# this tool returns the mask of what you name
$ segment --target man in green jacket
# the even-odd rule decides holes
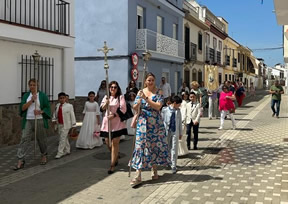
[[[47,133],[46,129],[48,129],[48,121],[51,117],[51,113],[49,101],[47,96],[42,92],[37,90],[36,82],[37,83],[36,79],[30,79],[28,83],[30,91],[24,94],[21,101],[20,108],[20,114],[22,118],[22,130],[21,141],[17,152],[18,162],[14,169],[14,170],[18,170],[24,167],[25,162],[25,158],[31,138],[35,133],[35,120],[37,120],[37,136],[36,138],[40,149],[41,155],[41,165],[45,165],[47,162]]]

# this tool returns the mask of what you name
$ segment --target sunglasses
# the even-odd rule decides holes
[[[115,86],[110,86],[111,89],[117,89],[119,87]]]

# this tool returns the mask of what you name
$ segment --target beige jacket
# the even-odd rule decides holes
[[[73,105],[72,105],[68,103],[64,103],[62,107],[62,112],[64,125],[64,129],[70,129],[72,127],[76,127],[76,121],[74,111]],[[60,105],[60,103],[59,102],[56,106],[55,111],[53,115],[52,121],[55,122],[55,120],[58,124],[58,113]]]

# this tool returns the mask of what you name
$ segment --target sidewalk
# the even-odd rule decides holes
[[[128,137],[126,141],[120,143],[121,158],[117,173],[108,176],[106,172],[109,166],[109,154],[105,147],[98,148],[93,150],[73,150],[72,154],[60,160],[53,160],[54,153],[51,154],[51,159],[46,166],[39,166],[37,161],[32,161],[30,168],[14,173],[10,168],[9,161],[14,164],[16,151],[16,147],[0,149],[1,161],[1,173],[3,168],[5,173],[0,179],[0,192],[3,203],[142,203],[231,203],[253,203],[257,202],[270,203],[275,200],[275,203],[288,202],[288,162],[287,143],[283,142],[287,128],[287,95],[282,99],[280,119],[271,118],[271,111],[269,107],[270,98],[259,94],[255,100],[248,98],[243,107],[236,109],[237,131],[230,130],[231,124],[230,120],[225,121],[224,131],[218,131],[219,120],[209,120],[203,117],[200,124],[199,145],[199,151],[192,150],[188,156],[179,159],[179,170],[176,175],[172,175],[170,171],[164,169],[160,171],[161,178],[156,181],[150,181],[150,172],[143,172],[143,185],[136,189],[130,189],[127,164],[131,153],[132,137]],[[49,146],[50,151],[56,147],[56,143]]]

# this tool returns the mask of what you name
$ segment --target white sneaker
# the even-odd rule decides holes
[[[57,154],[55,157],[55,159],[61,159],[59,158],[63,157],[63,155]]]
[[[224,127],[219,127],[218,130],[222,130],[223,128]]]
[[[235,124],[233,127],[232,125],[232,129],[235,130],[236,128]]]

